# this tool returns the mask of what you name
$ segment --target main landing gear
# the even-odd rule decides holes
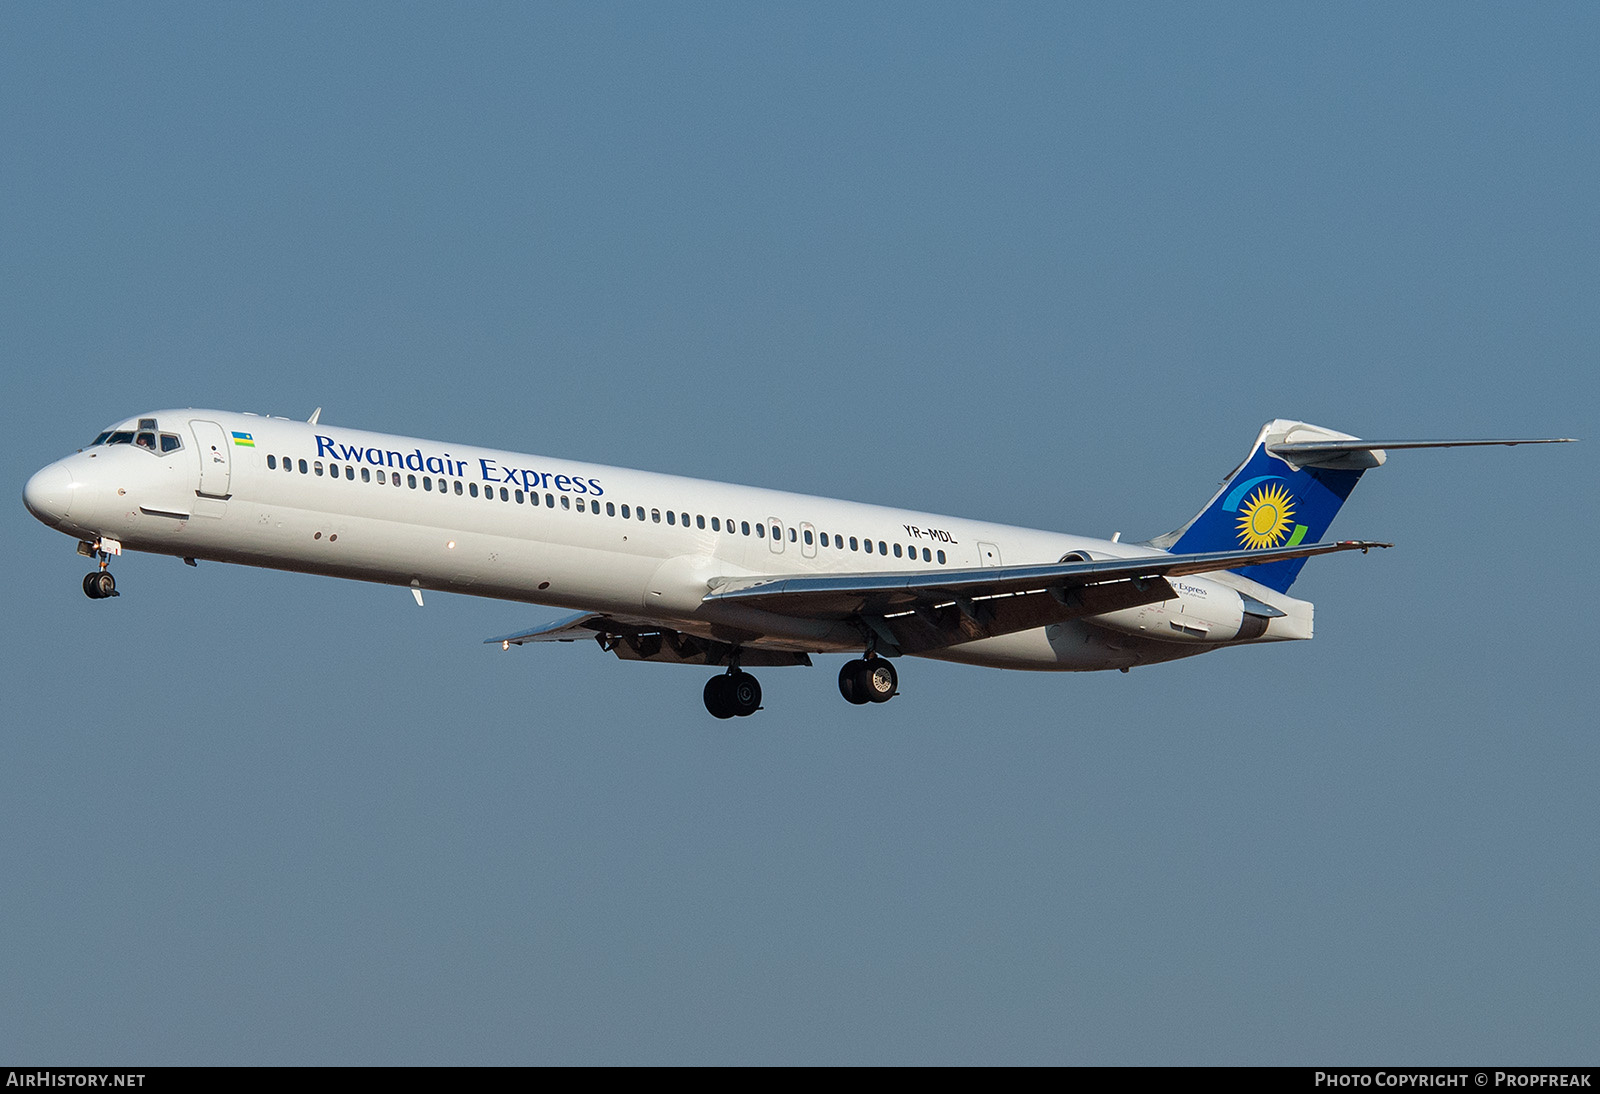
[[[754,676],[731,666],[728,673],[711,678],[705,686],[703,694],[704,702],[708,712],[718,719],[749,716],[761,708],[761,687]]]
[[[886,702],[897,694],[898,674],[891,662],[879,656],[871,655],[864,659],[851,660],[842,667],[839,676],[839,690],[848,702],[858,705]],[[736,660],[725,673],[711,678],[705,685],[703,698],[707,711],[718,719],[749,716],[761,708],[761,688],[755,677],[739,668]]]
[[[897,694],[897,672],[889,661],[880,657],[848,661],[841,670],[838,682],[841,694],[849,703],[861,705],[871,702],[883,703]]]

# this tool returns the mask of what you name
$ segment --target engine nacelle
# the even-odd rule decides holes
[[[1225,585],[1199,577],[1168,578],[1177,598],[1085,618],[1085,622],[1111,630],[1143,638],[1184,643],[1216,643],[1257,638],[1266,632],[1270,617],[1284,614]]]

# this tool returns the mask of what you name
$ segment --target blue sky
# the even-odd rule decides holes
[[[1590,5],[365,5],[11,7],[0,36],[0,313],[9,421],[0,448],[12,489],[0,857],[0,1057],[44,1063],[674,1062],[1545,1063],[1590,1059],[1596,1026],[1595,657],[1580,554],[1596,533],[1594,446],[1400,454],[1362,483],[1332,533],[1398,542],[1384,554],[1313,560],[1294,590],[1319,604],[1315,642],[1218,654],[1130,674],[1032,676],[907,660],[895,702],[860,711],[837,697],[836,662],[762,673],[767,710],[731,725],[703,714],[700,670],[621,663],[588,645],[496,651],[480,639],[544,620],[538,608],[313,578],[132,555],[119,562],[120,599],[88,602],[72,544],[21,508],[27,475],[125,415],[174,404],[248,410],[616,463],[1092,534],[1156,535],[1197,510],[1267,418],[1297,417],[1365,436],[1594,436],[1600,271],[1600,14]]]

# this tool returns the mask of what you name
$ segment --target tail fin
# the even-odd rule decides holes
[[[1152,545],[1178,554],[1291,546],[1320,540],[1366,469],[1382,465],[1385,456],[1380,449],[1349,446],[1349,442],[1363,443],[1350,435],[1297,421],[1275,420],[1263,426],[1247,459],[1230,475],[1204,509],[1180,528],[1150,541]],[[1294,559],[1241,569],[1240,573],[1276,591],[1287,592],[1307,560]]]
[[[1233,472],[1204,509],[1179,529],[1149,541],[1151,546],[1177,553],[1227,551],[1292,546],[1320,540],[1365,470],[1383,465],[1386,450],[1570,443],[1572,438],[1416,440],[1364,440],[1299,421],[1275,420],[1264,425],[1248,458]],[[1277,591],[1287,592],[1306,560],[1302,558],[1244,568],[1242,574]]]

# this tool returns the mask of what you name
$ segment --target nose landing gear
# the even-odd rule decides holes
[[[97,558],[99,569],[84,576],[82,584],[83,590],[90,599],[104,599],[119,596],[114,578],[108,569],[110,553],[120,553],[120,544],[110,540],[101,540],[92,544],[86,541],[80,541],[77,553]],[[108,547],[115,549],[108,551]]]

